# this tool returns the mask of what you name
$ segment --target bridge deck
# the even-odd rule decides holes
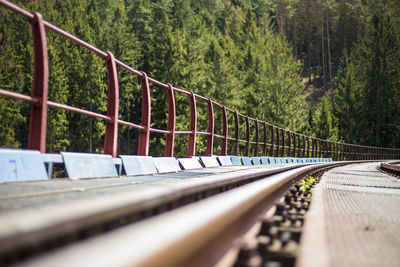
[[[222,182],[237,176],[253,173],[269,171],[274,172],[302,164],[276,164],[272,165],[242,166],[231,166],[197,169],[179,172],[141,176],[124,176],[113,178],[103,178],[72,180],[67,178],[63,179],[54,179],[45,181],[7,183],[1,184],[0,191],[0,218],[10,212],[16,212],[39,207],[62,205],[84,200],[100,198],[105,199],[126,193],[130,194],[134,198],[137,203],[154,198],[160,195],[167,195],[172,192],[186,189],[192,187],[204,186],[211,183]]]
[[[313,199],[310,210],[306,216],[305,227],[302,238],[297,266],[399,266],[400,258],[400,181],[377,170],[379,163],[364,163],[344,166],[332,169],[324,174],[319,184],[314,188]]]

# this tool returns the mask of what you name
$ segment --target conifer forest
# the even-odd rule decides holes
[[[104,51],[111,51],[117,59],[157,80],[210,98],[245,115],[288,129],[315,137],[354,144],[400,148],[400,1],[396,0],[81,0],[77,1],[59,0],[15,0],[10,1],[29,11],[38,11],[47,21]],[[107,110],[107,79],[104,61],[93,53],[49,31],[47,37],[49,60],[49,100],[101,113]],[[23,17],[0,7],[0,88],[28,95],[32,93],[33,71],[33,44],[30,24]],[[105,128],[104,121],[59,109],[48,109],[47,152],[72,151],[102,153]],[[30,104],[0,96],[0,147],[26,147],[29,127]],[[118,69],[120,96],[119,116],[124,120],[139,123],[141,116],[140,84],[137,78],[122,69]],[[164,89],[151,88],[153,128],[165,129],[167,124],[167,96]],[[138,131],[121,125],[119,129],[118,154],[136,154],[138,141]],[[177,94],[176,128],[187,131],[190,119],[187,96]],[[157,157],[163,154],[165,135],[151,134],[150,154]],[[176,156],[184,156],[188,136],[176,136]],[[207,119],[206,107],[198,106],[199,129],[206,128]],[[199,140],[198,153],[205,149],[205,138]],[[220,122],[216,121],[216,133],[220,131]]]

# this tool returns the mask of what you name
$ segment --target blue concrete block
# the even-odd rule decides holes
[[[99,154],[84,153],[66,152],[61,152],[67,172],[69,178],[73,179],[88,178],[111,177],[119,176],[118,175],[113,159],[111,155]]]
[[[180,158],[178,160],[181,166],[184,170],[196,169],[200,169],[204,167],[200,164],[200,163],[198,158]]]
[[[213,156],[201,156],[200,159],[203,163],[204,166],[207,167],[216,167],[220,166],[219,162],[217,161],[217,157]]]
[[[241,159],[241,157],[237,156],[231,156],[231,161],[233,165],[243,165]]]
[[[261,156],[263,157],[260,157],[261,164],[269,164],[270,163],[268,157]]]
[[[122,160],[123,167],[127,175],[144,175],[153,174],[157,173],[157,170],[153,157],[147,156],[122,155],[119,156]]]
[[[287,164],[288,163],[292,163],[293,161],[293,159],[289,157],[287,157],[285,159]]]
[[[229,166],[233,165],[231,160],[230,157],[231,156],[217,156],[217,160],[218,160],[220,165],[223,166]]]
[[[159,173],[177,172],[182,170],[177,159],[173,157],[155,157],[154,160],[156,167]]]
[[[44,180],[48,180],[49,178],[46,172],[45,166],[40,152],[32,150],[6,149],[0,149],[0,182],[12,182],[25,181]]]
[[[243,166],[244,165],[253,165],[252,159],[249,157],[242,157]]]
[[[261,161],[260,157],[252,157],[252,160],[254,165],[258,165],[262,164]]]

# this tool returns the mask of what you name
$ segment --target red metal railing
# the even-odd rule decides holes
[[[229,142],[233,142],[233,154],[239,155],[240,145],[244,146],[243,155],[287,157],[330,157],[336,160],[371,159],[389,159],[400,158],[400,149],[395,149],[355,145],[319,139],[290,131],[257,119],[250,118],[211,99],[197,94],[193,92],[180,89],[156,80],[116,59],[111,52],[105,52],[89,44],[43,20],[41,15],[35,12],[30,13],[4,0],[0,0],[1,5],[25,17],[31,23],[34,48],[34,80],[32,97],[22,94],[0,89],[0,95],[27,101],[32,103],[28,144],[28,149],[36,149],[44,153],[46,148],[47,113],[48,107],[62,109],[105,120],[106,127],[104,142],[104,153],[117,157],[118,128],[120,124],[140,130],[138,155],[149,155],[150,132],[166,134],[165,156],[174,156],[175,135],[179,134],[188,135],[188,141],[187,156],[194,156],[196,152],[196,142],[198,134],[207,136],[206,149],[206,155],[212,155],[214,151],[214,138],[221,138],[220,155],[227,155]],[[49,68],[49,61],[47,50],[46,30],[52,31],[95,53],[105,60],[108,84],[108,102],[106,115],[54,102],[48,100]],[[142,102],[142,115],[140,124],[122,120],[118,118],[119,110],[119,93],[117,65],[140,78]],[[151,127],[151,107],[150,84],[166,89],[168,104],[168,118],[167,129],[157,129]],[[190,109],[190,125],[188,130],[177,131],[175,126],[176,116],[175,93],[185,94],[189,97]],[[197,131],[197,100],[205,101],[207,105],[208,119],[208,125],[207,132]],[[215,115],[214,108],[221,109],[222,135],[215,134]],[[245,139],[240,139],[240,119],[245,121]],[[233,136],[229,136],[229,115],[233,117]]]

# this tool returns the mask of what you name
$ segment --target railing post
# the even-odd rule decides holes
[[[223,126],[222,124],[223,132],[223,137],[224,137],[221,143],[221,155],[227,155],[227,151],[228,135],[228,121],[227,117],[226,108],[224,105],[222,108],[222,120]]]
[[[254,150],[254,154],[252,155],[257,156],[258,156],[259,139],[259,129],[258,120],[255,120],[255,134],[256,142]]]
[[[355,148],[356,148],[355,151],[356,152],[355,155],[356,155],[355,158],[356,160],[360,160],[361,158],[360,157],[361,151],[360,146],[357,145]]]
[[[354,150],[354,146],[350,145],[349,146],[350,150],[351,148],[350,157],[349,156],[350,160],[354,160],[355,159]]]
[[[142,72],[141,81],[142,104],[141,126],[145,128],[141,129],[139,138],[138,155],[148,156],[149,148],[150,131],[151,115],[151,103],[149,83],[147,74],[144,72]]]
[[[188,151],[187,156],[190,157],[195,156],[196,148],[196,144],[197,124],[197,112],[195,95],[193,91],[191,91],[189,96],[190,102],[191,119],[190,124],[190,128],[191,134],[189,134]]]
[[[296,154],[297,145],[296,138],[296,134],[295,132],[291,133],[293,134],[293,150],[292,155],[293,157],[297,157]]]
[[[47,111],[48,89],[49,70],[48,63],[48,57],[46,33],[42,17],[39,13],[33,12],[33,19],[31,22],[33,39],[34,49],[34,72],[33,91],[32,96],[39,99],[39,103],[32,105],[31,109],[30,124],[28,142],[28,148],[38,150],[42,153],[46,153],[46,142],[47,120]]]
[[[342,146],[343,155],[342,156],[342,160],[347,160],[347,147],[345,143],[343,143]]]
[[[249,117],[247,116],[245,117],[246,125],[246,141],[245,152],[245,156],[250,156],[250,130]]]
[[[301,158],[301,146],[302,148],[301,141],[301,137],[299,133],[297,136],[298,141],[297,139],[298,143],[297,141],[297,157]]]
[[[324,142],[323,140],[320,140],[320,151],[321,149],[320,154],[320,158],[324,158],[325,157],[325,153]]]
[[[235,109],[234,119],[235,125],[235,140],[234,151],[234,155],[238,155],[239,149],[239,136],[240,132],[239,125],[239,118],[238,113]]]
[[[289,131],[287,131],[288,141],[288,157],[292,157],[291,144],[292,143],[291,140],[291,132]]]
[[[207,139],[206,155],[210,156],[211,155],[213,154],[213,149],[214,131],[214,116],[213,103],[211,98],[208,98],[208,131],[209,135]]]
[[[364,160],[364,146],[359,146],[359,158],[357,159],[361,160]]]
[[[318,156],[320,158],[322,158],[322,143],[321,139],[318,139],[318,146],[319,150],[318,153],[319,151]]]
[[[267,129],[266,122],[263,121],[263,134],[264,132],[263,141],[263,146],[262,155],[265,156],[266,156],[267,152],[266,153],[267,147]]]
[[[306,136],[307,144],[307,150],[306,157],[309,158],[310,156],[310,137],[308,136]]]
[[[325,158],[329,158],[330,156],[330,141],[326,140],[325,141]]]
[[[282,129],[280,129],[280,132],[282,141],[281,156],[282,157],[286,156],[285,155],[285,141],[284,130]]]
[[[315,158],[315,153],[316,145],[315,138],[311,137],[312,143],[312,150],[311,157],[314,158]]]
[[[271,138],[270,143],[269,156],[271,156],[271,158],[274,154],[274,144],[275,146],[274,140],[275,142],[274,137],[274,129],[273,125],[269,125],[270,127]]]
[[[302,146],[301,139],[301,135],[299,134],[297,134],[297,157],[300,158],[301,158],[301,150]]]
[[[306,147],[305,137],[306,136],[302,135],[302,141],[303,145],[302,158],[304,158],[305,157]]]
[[[107,52],[106,64],[108,85],[107,115],[113,120],[111,121],[106,121],[105,135],[104,140],[104,154],[109,154],[113,157],[117,156],[118,129],[119,102],[119,92],[118,77],[117,70],[114,57],[111,52]]]
[[[336,142],[334,141],[332,141],[332,158],[335,162],[337,160],[336,153],[337,153],[336,148]]]
[[[328,151],[327,158],[332,158],[332,141],[327,141],[327,147]]]
[[[167,130],[170,132],[166,134],[166,135],[165,154],[164,152],[165,157],[173,157],[174,153],[175,130],[176,120],[176,109],[174,93],[174,89],[172,85],[168,83],[167,86],[168,86],[167,90],[168,104],[168,119]]]
[[[344,152],[345,152],[344,149],[345,149],[344,147],[344,143],[339,143],[339,152],[340,150],[339,155],[339,160],[343,161],[345,159],[344,156],[345,155]]]
[[[336,142],[332,141],[332,152],[333,150],[332,155],[333,160],[337,160],[336,157],[336,152],[337,154],[336,147]]]
[[[348,160],[353,160],[353,147],[351,145],[347,145],[348,149],[348,154],[347,152],[348,156]]]
[[[280,144],[279,130],[280,129],[276,127],[276,144],[275,157],[278,157],[279,156],[280,148],[279,144]]]

